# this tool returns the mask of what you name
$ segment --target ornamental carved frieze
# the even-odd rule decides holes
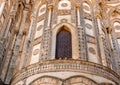
[[[59,16],[64,15],[71,15],[71,10],[59,10],[58,13],[58,15],[61,15]]]
[[[15,78],[13,83],[12,81],[13,84],[11,85],[13,85],[17,82],[24,79],[24,78],[29,77],[32,75],[34,75],[40,73],[54,72],[67,71],[72,72],[70,71],[83,72],[83,71],[87,72],[97,75],[99,75],[108,79],[110,79],[117,82],[120,82],[119,80],[119,76],[113,71],[109,68],[105,67],[101,65],[90,62],[83,61],[73,60],[53,60],[51,61],[47,61],[43,63],[40,63],[34,64],[24,69],[19,73],[18,72],[16,76],[15,74]],[[108,71],[109,69],[109,73]]]

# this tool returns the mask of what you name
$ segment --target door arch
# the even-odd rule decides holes
[[[66,59],[71,58],[72,58],[72,40],[70,31],[66,28],[68,27],[62,26],[64,27],[61,27],[60,31],[57,33],[56,38],[56,53],[55,58],[57,59],[62,58],[60,59],[68,58]]]
[[[51,52],[50,59],[55,59],[56,57],[56,41],[57,37],[56,39],[58,33],[61,29],[63,26],[67,28],[66,30],[70,32],[71,33],[72,41],[72,59],[78,59],[79,57],[79,53],[78,42],[78,38],[77,29],[75,28],[76,27],[68,23],[60,23],[58,24],[57,25],[53,27],[52,31],[52,35],[51,48]]]

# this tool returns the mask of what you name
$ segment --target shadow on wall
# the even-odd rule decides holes
[[[9,84],[4,84],[0,78],[0,85],[7,85]]]

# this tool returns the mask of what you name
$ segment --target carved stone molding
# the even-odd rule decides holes
[[[56,60],[46,61],[42,63],[37,63],[29,66],[25,68],[16,74],[13,79],[12,85],[13,85],[19,81],[31,76],[39,73],[54,72],[62,72],[60,71],[65,72],[63,71],[72,72],[78,72],[89,73],[91,74],[100,76],[108,79],[113,81],[117,83],[120,83],[120,76],[114,72],[114,71],[109,68],[105,67],[101,65],[90,62],[82,61],[78,60],[74,60],[70,59],[72,60]]]

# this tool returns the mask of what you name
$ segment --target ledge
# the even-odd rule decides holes
[[[51,60],[45,61],[41,63],[37,63],[29,66],[23,69],[19,72],[14,75],[16,76],[14,76],[12,81],[13,81],[12,83],[14,84],[21,80],[22,80],[33,75],[41,73],[50,72],[75,72],[86,73],[95,75],[103,77],[113,81],[113,82],[120,83],[120,76],[115,72],[109,68],[106,67],[99,64],[96,64],[91,62],[79,60],[74,60],[70,59],[72,60]]]

